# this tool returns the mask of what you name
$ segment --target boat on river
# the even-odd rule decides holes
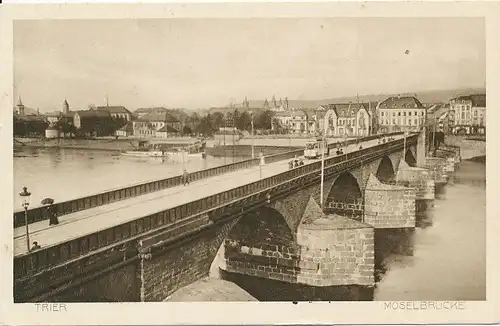
[[[161,145],[163,144],[152,144],[147,141],[139,141],[138,144],[134,150],[121,152],[121,155],[128,156],[137,157],[141,157],[164,158],[171,159],[177,161],[186,161],[190,159],[202,159],[206,157],[204,150],[205,146],[205,142],[197,142],[191,145],[185,146],[174,147],[166,148]]]

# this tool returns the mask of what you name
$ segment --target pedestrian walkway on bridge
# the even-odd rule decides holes
[[[234,189],[289,170],[288,161],[279,161],[272,163],[231,172],[190,183],[189,185],[170,188],[112,203],[95,207],[61,216],[58,225],[49,226],[47,220],[29,224],[30,241],[37,241],[42,248],[66,242],[100,230],[106,229],[146,216],[163,211],[213,195]],[[27,229],[23,226],[14,229],[14,255],[18,256],[28,252],[25,233]],[[361,144],[364,149],[379,145],[379,138],[344,147],[344,154],[358,151]],[[312,164],[320,159],[304,161],[305,165]],[[392,136],[395,140],[402,139],[402,135]]]

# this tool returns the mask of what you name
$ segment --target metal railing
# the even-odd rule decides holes
[[[157,191],[182,185],[182,174],[168,178],[135,184],[130,186],[109,190],[104,192],[61,202],[54,204],[56,216],[64,215],[91,208],[108,204]],[[259,158],[254,158],[208,169],[198,171],[190,173],[190,181],[196,181],[231,172],[242,169],[258,166],[259,162]],[[33,207],[27,211],[28,216],[27,219],[29,224],[49,219],[45,206]],[[303,154],[303,149],[300,149],[271,155],[265,157],[265,163],[271,163],[293,158]],[[371,140],[378,138],[392,136],[402,134],[401,132],[394,132],[384,135],[374,135],[357,139],[352,139],[342,143],[349,145]],[[24,210],[18,210],[13,215],[13,227],[17,228],[25,225],[25,214]],[[338,144],[334,143],[328,146],[333,149]]]
[[[85,255],[97,250],[142,237],[152,232],[158,232],[164,229],[168,230],[176,224],[198,215],[212,213],[219,210],[219,214],[214,214],[211,218],[216,220],[223,215],[225,208],[243,202],[245,206],[257,202],[265,202],[269,200],[267,196],[273,191],[277,194],[284,191],[292,191],[301,187],[305,184],[312,184],[318,181],[321,166],[321,162],[315,162],[239,187],[217,194],[146,216],[138,218],[132,221],[109,228],[97,231],[84,236],[72,239],[31,252],[25,253],[14,257],[14,274],[16,280],[23,279],[48,268],[53,267]],[[343,172],[383,156],[390,152],[403,148],[403,140],[397,140],[383,144],[346,154],[341,157],[333,157],[325,160],[325,178]],[[409,136],[406,142],[412,142],[418,139],[414,136]],[[242,209],[240,204],[237,209]]]

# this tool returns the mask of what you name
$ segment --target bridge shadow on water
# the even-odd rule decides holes
[[[220,270],[220,274],[221,278],[234,283],[249,293],[259,301],[372,301],[374,294],[374,288],[356,285],[315,287],[303,284],[291,283],[263,278],[244,275]]]
[[[394,261],[400,260],[404,260],[408,257],[413,256],[414,252],[415,228],[397,228],[393,229],[375,229],[375,282],[378,283],[389,270],[389,266],[391,266]]]

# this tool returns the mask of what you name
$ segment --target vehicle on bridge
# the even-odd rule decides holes
[[[315,159],[321,156],[323,152],[323,150],[325,155],[329,155],[329,149],[326,141],[327,140],[323,141],[320,139],[315,140],[317,141],[311,141],[306,144],[304,152],[304,157],[308,159]]]

